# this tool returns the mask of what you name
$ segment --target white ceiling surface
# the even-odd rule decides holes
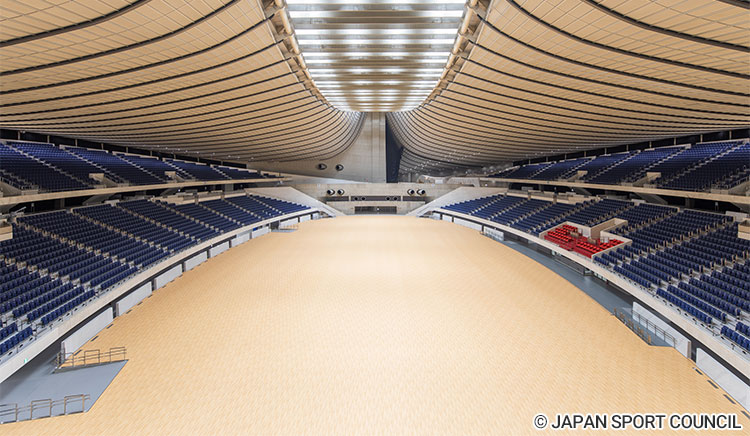
[[[452,49],[464,10],[464,0],[432,0],[410,1],[375,0],[343,1],[323,0],[287,0],[289,12],[297,40],[312,78],[326,100],[341,110],[371,112],[392,112],[413,109],[423,102],[436,86]]]
[[[745,128],[750,124],[750,51],[750,16],[746,2],[701,0],[679,1],[653,0],[493,0],[488,11],[481,11],[481,22],[456,69],[455,77],[449,77],[431,99],[415,110],[388,115],[397,136],[405,146],[401,167],[401,172],[421,172],[482,166],[500,162],[723,129]]]
[[[331,157],[346,149],[358,132],[362,117],[360,113],[339,111],[317,98],[297,77],[282,43],[278,43],[269,19],[275,10],[264,12],[259,0],[85,0],[81,1],[27,0],[4,0],[0,5],[0,126],[49,133],[117,144],[144,147],[200,157],[241,161],[262,160],[286,160]]]

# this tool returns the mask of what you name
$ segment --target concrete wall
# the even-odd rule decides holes
[[[178,277],[182,274],[182,264],[174,266],[154,279],[154,284],[153,288],[154,290],[158,289],[162,287],[173,280]]]
[[[402,202],[394,201],[328,201],[326,205],[348,215],[354,214],[354,207],[359,206],[396,206],[398,214],[406,214],[437,198],[441,197],[457,188],[457,185],[451,185],[416,183],[358,183],[336,184],[324,184],[294,184],[294,188],[319,201],[323,201],[328,196],[326,192],[329,188],[337,192],[340,188],[345,191],[343,197],[352,196],[408,196],[407,190],[412,189],[416,191],[422,189],[426,192],[424,196],[419,196],[425,201],[406,201]]]
[[[61,351],[65,353],[70,353],[75,351],[88,341],[109,324],[113,321],[113,313],[112,308],[108,308],[103,312],[87,323],[79,328],[64,340],[62,342],[61,347]]]
[[[129,294],[115,303],[115,316],[120,316],[125,313],[141,301],[152,294],[152,284],[149,282]]]
[[[302,160],[287,162],[274,162],[266,161],[249,163],[248,168],[310,176],[367,182],[382,183],[386,181],[385,142],[385,113],[366,113],[361,131],[352,145],[342,153],[329,159]],[[328,166],[325,170],[316,169],[319,163],[323,163]],[[338,164],[344,165],[344,170],[338,171],[334,168]]]
[[[210,257],[213,257],[229,249],[230,247],[229,241],[228,241],[217,245],[209,249],[209,253]]]
[[[750,410],[750,387],[712,357],[701,348],[697,348],[696,353],[696,365],[707,375],[711,378],[723,389],[744,407],[745,409]]]
[[[251,232],[247,232],[237,236],[237,237],[231,240],[231,247],[235,247],[241,244],[250,240],[251,234]]]
[[[261,227],[256,229],[252,231],[252,236],[251,234],[252,239],[254,239],[266,234],[270,232],[270,230],[268,226],[263,226]]]
[[[185,272],[192,269],[207,260],[208,257],[207,252],[204,251],[188,259],[184,262],[184,266]]]

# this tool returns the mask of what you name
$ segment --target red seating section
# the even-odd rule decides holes
[[[592,242],[587,238],[577,233],[577,228],[569,225],[563,225],[549,231],[545,236],[546,239],[558,245],[567,250],[571,250],[590,257],[594,254],[602,251],[622,243],[622,241],[616,239],[612,239],[605,243],[597,239]]]

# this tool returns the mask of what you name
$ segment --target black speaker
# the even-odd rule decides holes
[[[322,170],[323,170],[327,169],[327,165],[324,163],[320,163],[317,165],[317,169]]]
[[[328,189],[326,192],[327,195],[331,196],[335,194],[336,192],[336,191],[332,189]]]
[[[409,196],[413,196],[415,194],[415,190],[413,189],[409,189],[408,188],[407,193]]]
[[[426,193],[426,191],[424,189],[420,189],[416,192],[420,195],[425,195]]]
[[[341,164],[337,164],[335,167],[336,170],[338,171],[342,171],[344,168],[345,167]]]
[[[345,193],[346,192],[342,189],[340,189],[337,191],[338,195],[344,195]]]

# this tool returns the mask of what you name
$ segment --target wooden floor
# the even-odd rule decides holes
[[[610,314],[574,286],[532,260],[469,229],[449,223],[409,217],[342,217],[300,224],[299,231],[266,235],[219,255],[166,286],[100,334],[86,349],[127,346],[129,361],[89,413],[0,426],[0,433],[19,435],[121,435],[348,434],[538,434],[531,425],[534,414],[573,412],[740,412],[674,349],[647,346]],[[750,421],[740,414],[739,421],[748,429]]]

